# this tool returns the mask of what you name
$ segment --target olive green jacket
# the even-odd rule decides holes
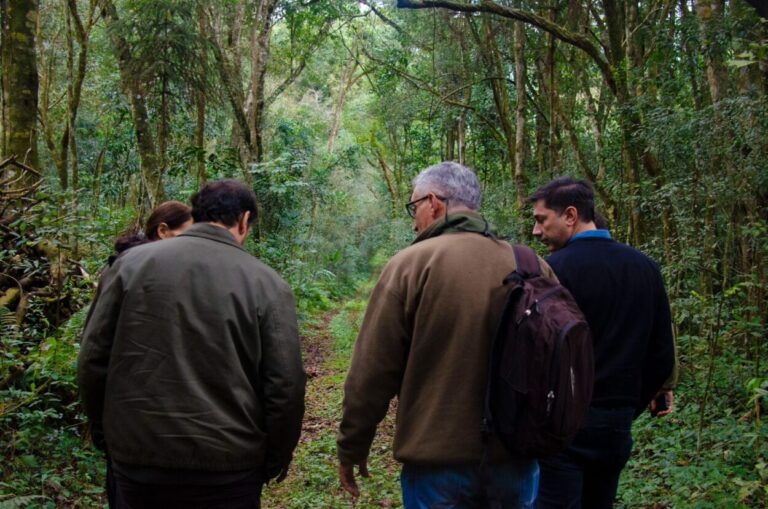
[[[287,467],[300,432],[305,381],[300,355],[294,299],[290,288],[274,271],[246,252],[226,229],[203,222],[195,225],[178,237],[135,247],[121,255],[110,269],[87,321],[78,360],[78,376],[83,408],[96,429],[103,428],[109,455],[119,463],[139,466],[221,472],[261,468],[270,478]]]
[[[443,465],[479,463],[483,452],[481,427],[489,351],[504,299],[503,279],[516,267],[513,251],[508,244],[493,237],[486,221],[477,213],[460,213],[434,223],[417,238],[414,244],[395,255],[385,267],[373,292],[355,345],[351,367],[346,380],[342,419],[337,439],[339,461],[343,463],[358,463],[367,458],[377,425],[385,417],[391,398],[398,396],[394,449],[394,458],[405,463]],[[493,436],[489,452],[491,462],[509,458]],[[544,276],[556,279],[548,265],[540,260]]]

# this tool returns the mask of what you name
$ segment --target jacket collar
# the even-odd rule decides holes
[[[461,212],[448,214],[445,218],[438,219],[431,225],[418,235],[412,244],[447,233],[468,232],[481,234],[487,237],[495,238],[496,234],[495,230],[481,214],[471,211],[463,211]]]
[[[244,250],[242,246],[236,241],[234,237],[229,231],[222,227],[205,222],[203,222],[194,224],[181,234],[178,236],[187,236],[203,238],[231,245],[239,249]]]

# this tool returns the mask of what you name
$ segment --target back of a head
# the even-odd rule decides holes
[[[481,202],[481,194],[479,182],[475,173],[463,165],[448,160],[429,167],[421,172],[413,181],[413,188],[421,194],[433,193],[448,201],[448,210],[461,207],[465,207],[471,210],[478,210]]]
[[[115,240],[114,247],[116,254],[119,254],[136,246],[151,242],[144,233],[144,232],[132,230],[128,230],[122,234]]]
[[[166,201],[157,206],[152,212],[146,222],[144,230],[134,228],[130,229],[119,236],[116,240],[114,245],[116,253],[119,254],[133,247],[143,244],[160,240],[158,229],[161,224],[165,223],[169,229],[174,230],[179,228],[185,223],[192,219],[191,208],[187,205],[178,201]]]
[[[219,223],[227,227],[235,226],[243,213],[250,212],[249,223],[254,221],[257,215],[256,198],[252,190],[241,182],[231,179],[226,179],[207,183],[191,198],[192,208],[192,216],[195,222],[210,222]]]
[[[587,223],[595,220],[594,192],[590,184],[584,180],[579,180],[566,176],[556,178],[538,189],[527,199],[531,204],[543,199],[545,207],[555,211],[560,214],[571,205],[577,209],[580,221]]]
[[[155,208],[146,222],[145,231],[145,235],[149,241],[153,241],[160,240],[158,229],[161,224],[165,223],[169,229],[174,230],[178,229],[185,223],[192,219],[191,208],[187,205],[178,201],[167,201],[162,203]]]

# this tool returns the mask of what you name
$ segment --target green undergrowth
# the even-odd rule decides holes
[[[675,406],[673,414],[662,418],[652,418],[646,413],[635,421],[633,428],[634,447],[631,460],[623,473],[619,489],[619,507],[688,508],[768,508],[768,427],[753,415],[737,366],[739,362],[738,354],[732,354],[719,359],[715,365],[712,386],[705,388],[705,366],[692,362],[684,367],[679,386],[675,392]],[[701,416],[702,395],[709,393]]]
[[[79,336],[87,309],[83,309],[72,317],[60,330],[57,336],[45,339],[39,348],[28,352],[12,335],[4,335],[2,339],[6,362],[16,362],[22,355],[26,355],[26,368],[14,386],[1,391],[2,401],[0,405],[0,445],[4,459],[0,464],[0,509],[19,507],[32,508],[101,507],[104,502],[104,464],[102,454],[91,446],[85,435],[85,426],[77,400],[76,375],[76,359],[79,346]]]
[[[695,337],[683,337],[679,344],[682,355],[682,372],[672,416],[656,419],[645,414],[634,423],[634,453],[621,478],[617,508],[768,508],[768,428],[759,417],[765,414],[766,379],[758,379],[754,387],[744,387],[744,381],[755,369],[741,353],[729,349],[718,350],[710,367],[705,344]],[[2,336],[5,372],[11,373],[22,354],[27,361],[20,380],[0,393],[0,445],[4,457],[0,465],[0,509],[33,508],[104,507],[104,457],[89,444],[76,396],[75,367],[80,333],[87,309],[83,309],[54,335],[44,340],[39,349],[26,351],[17,331],[9,330]],[[264,487],[263,504],[264,508],[352,508],[352,498],[341,489],[338,478],[335,439],[341,414],[343,386],[367,302],[359,296],[328,309],[317,309],[304,315],[300,329],[305,342],[321,346],[322,356],[304,360],[316,364],[308,381],[304,430],[288,477],[283,483]],[[378,429],[369,460],[370,479],[359,479],[362,494],[354,508],[402,507],[397,465],[391,451],[394,417],[391,412]],[[358,289],[358,295],[368,295],[372,282]]]

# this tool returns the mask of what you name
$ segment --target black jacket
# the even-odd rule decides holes
[[[552,254],[547,259],[562,284],[570,290],[586,317],[594,335],[595,379],[592,406],[632,406],[641,412],[672,373],[674,366],[674,350],[669,303],[658,266],[650,258],[633,248],[610,239],[598,238],[580,238],[572,241],[564,248]]]

